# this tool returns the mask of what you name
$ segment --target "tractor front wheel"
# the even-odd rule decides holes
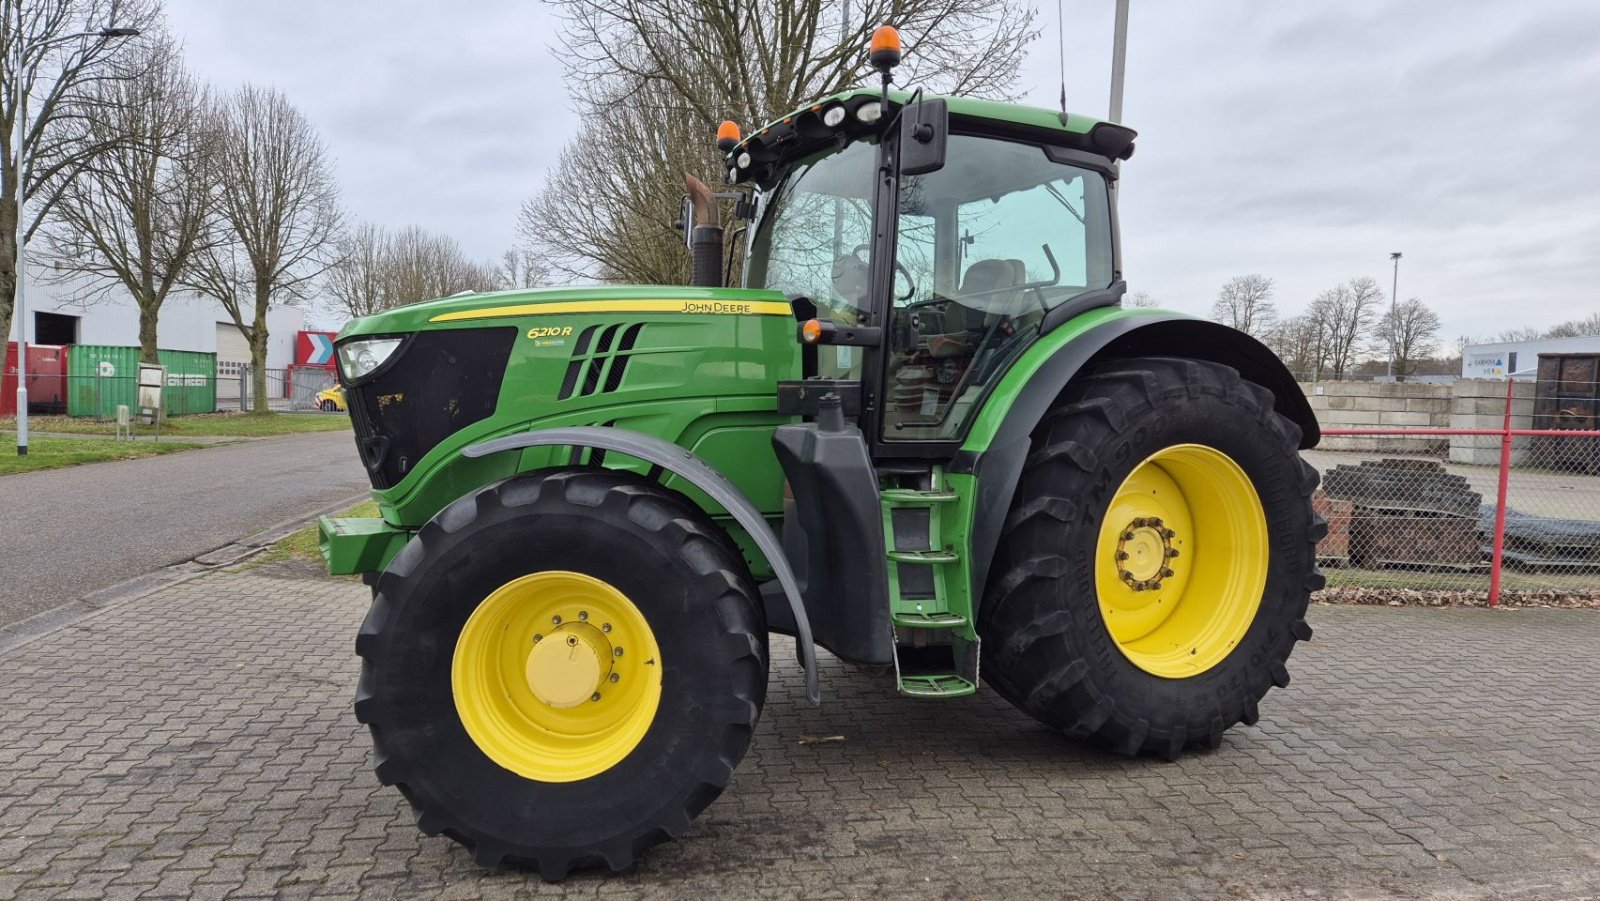
[[[1318,474],[1298,457],[1299,428],[1274,410],[1272,394],[1225,366],[1192,360],[1149,358],[1109,362],[1070,385],[1038,428],[993,564],[980,618],[984,677],[1007,699],[1045,724],[1126,754],[1153,753],[1172,758],[1187,747],[1217,747],[1229,726],[1256,722],[1258,701],[1271,687],[1288,685],[1286,661],[1296,641],[1311,637],[1304,616],[1310,593],[1323,583],[1315,568],[1315,548],[1326,529],[1309,504]]]
[[[455,501],[428,523],[381,575],[356,647],[364,662],[355,711],[373,735],[379,779],[401,789],[425,833],[445,835],[469,848],[484,867],[508,863],[535,867],[546,880],[560,879],[573,867],[603,864],[619,871],[658,842],[677,837],[721,793],[749,746],[766,693],[767,651],[765,622],[746,565],[730,539],[687,499],[635,474],[595,469],[573,469],[515,477]]]

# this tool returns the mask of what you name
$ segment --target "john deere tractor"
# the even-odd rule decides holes
[[[752,740],[768,689],[770,633],[793,637],[811,702],[822,699],[817,647],[877,674],[910,702],[951,703],[986,686],[1040,722],[1118,753],[1164,756],[1217,747],[1230,726],[1255,723],[1263,694],[1288,682],[1287,657],[1311,632],[1304,619],[1322,526],[1309,501],[1318,476],[1297,454],[1318,441],[1318,424],[1291,376],[1266,347],[1240,332],[1170,312],[1124,307],[1115,186],[1136,134],[1120,124],[1017,105],[890,90],[898,42],[882,30],[870,54],[884,84],[825,97],[743,137],[728,123],[718,134],[734,199],[691,185],[693,286],[559,288],[454,296],[353,320],[337,339],[340,378],[381,518],[322,520],[323,551],[333,573],[364,573],[374,598],[355,645],[364,663],[354,711],[374,737],[377,776],[411,802],[421,829],[465,844],[482,865],[523,864],[554,880],[578,866],[626,867],[654,844],[680,836],[725,787]],[[723,218],[743,228],[741,287],[725,288]]]

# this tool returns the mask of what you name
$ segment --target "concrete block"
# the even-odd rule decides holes
[[[1404,409],[1405,402],[1404,398],[1373,396],[1356,396],[1351,399],[1353,409],[1366,411],[1381,412],[1395,411]]]
[[[1380,413],[1380,424],[1388,426],[1421,427],[1429,427],[1432,423],[1431,417],[1428,413],[1420,412],[1409,412],[1398,411]]]
[[[1380,424],[1380,413],[1376,411],[1341,410],[1336,412],[1330,410],[1330,414],[1322,419],[1324,427],[1353,427],[1374,426]]]
[[[1447,415],[1450,411],[1451,399],[1447,397],[1409,397],[1405,399],[1404,409],[1409,412],[1427,412],[1433,414]]]

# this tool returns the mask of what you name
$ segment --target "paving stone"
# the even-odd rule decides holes
[[[995,897],[1051,895],[1122,898],[1344,896],[1546,899],[1600,895],[1600,612],[1521,609],[1514,617],[1481,610],[1314,607],[1317,638],[1291,661],[1294,684],[1267,697],[1258,726],[1230,731],[1221,750],[1172,762],[1104,756],[1043,729],[990,693],[945,703],[900,700],[883,677],[858,672],[823,655],[824,706],[808,706],[789,641],[774,642],[772,688],[754,748],[727,791],[678,843],[658,848],[627,873],[582,872],[553,887],[524,872],[483,873],[460,847],[418,834],[406,803],[370,775],[370,741],[349,710],[358,667],[351,646],[368,594],[351,580],[282,580],[248,573],[213,573],[111,609],[0,656],[0,898],[599,897]],[[845,735],[842,743],[799,745],[801,735]]]

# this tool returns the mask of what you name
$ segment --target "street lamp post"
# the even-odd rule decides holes
[[[1397,338],[1396,331],[1398,327],[1396,307],[1397,301],[1398,265],[1402,256],[1402,252],[1391,252],[1390,256],[1393,264],[1393,282],[1391,295],[1390,340],[1390,351],[1386,375],[1392,378]]]
[[[24,152],[26,136],[26,94],[23,73],[25,62],[22,35],[21,8],[19,3],[16,37],[16,53],[12,75],[14,87],[13,163],[16,169],[16,239],[14,305],[13,316],[17,323],[18,344],[17,363],[17,455],[24,456],[28,454],[27,331],[27,312],[24,286],[26,259],[25,180],[27,168]],[[75,39],[93,37],[105,40],[139,35],[140,30],[132,28],[107,27],[97,30],[58,36],[38,43],[34,47],[41,49]]]
[[[1115,7],[1113,53],[1108,119],[1112,122],[1120,123],[1122,119],[1127,26],[1128,24],[1129,0],[1117,0]]]

